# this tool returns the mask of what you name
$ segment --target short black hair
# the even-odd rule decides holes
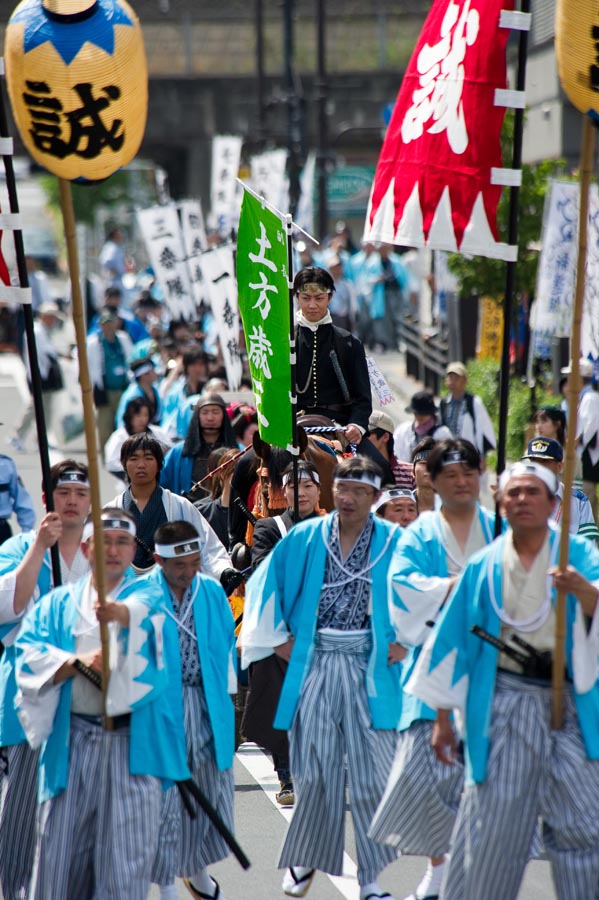
[[[306,473],[312,481],[320,487],[320,483],[315,480],[314,475],[318,475],[318,470],[314,464],[307,460],[298,460],[297,465],[298,477],[300,473]],[[281,475],[293,475],[294,467],[293,461],[285,467]]]
[[[198,540],[199,534],[195,526],[188,521],[179,520],[165,523],[157,528],[154,534],[154,543],[163,544],[172,544],[192,540]]]
[[[427,460],[427,469],[433,482],[441,472],[448,454],[457,453],[460,455],[462,463],[470,469],[474,469],[480,472],[481,464],[480,454],[476,447],[469,441],[461,438],[448,438],[443,440],[437,441]]]
[[[184,374],[187,374],[188,367],[194,363],[198,362],[202,362],[207,368],[208,364],[208,360],[207,355],[203,349],[195,347],[195,348],[186,350],[183,354],[182,362],[183,366]]]
[[[437,443],[432,436],[428,435],[418,442],[414,448],[411,459],[412,463],[421,462],[425,462],[430,454],[432,450]]]
[[[335,286],[333,278],[328,271],[320,267],[312,266],[301,269],[296,275],[294,279],[293,288],[294,293],[299,293],[304,285],[314,283],[322,285],[324,290],[330,291],[332,294],[335,290]]]
[[[132,423],[133,417],[139,413],[144,408],[148,410],[149,416],[149,422],[151,418],[151,409],[150,402],[144,397],[135,397],[128,402],[123,413],[123,422],[126,430],[129,435],[133,435],[132,428]]]
[[[350,478],[354,475],[357,479],[363,474],[374,476],[378,476],[382,480],[383,474],[381,468],[372,460],[368,457],[360,455],[344,459],[338,463],[333,472],[333,479],[342,478]]]
[[[157,462],[159,473],[163,465],[164,455],[162,446],[158,440],[146,432],[133,435],[124,441],[121,448],[120,461],[122,467],[126,474],[126,464],[129,459],[134,453],[139,451],[152,453]]]
[[[89,474],[87,465],[70,458],[53,465],[50,469],[50,476],[52,491],[56,489],[59,478],[67,471],[77,471],[89,478]],[[44,490],[44,486],[42,483],[42,490]]]

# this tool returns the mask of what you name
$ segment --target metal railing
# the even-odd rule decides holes
[[[444,383],[445,371],[449,361],[449,343],[444,334],[428,330],[421,327],[420,323],[408,317],[403,317],[399,324],[399,340],[406,345],[406,373],[423,383],[425,387],[438,396]]]

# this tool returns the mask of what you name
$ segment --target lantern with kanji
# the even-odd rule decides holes
[[[6,78],[13,112],[22,141],[36,162],[63,179],[94,181],[104,179],[134,158],[143,139],[147,110],[147,65],[139,20],[125,0],[23,0],[14,11],[6,28],[5,49]]]
[[[581,112],[590,116],[595,120],[599,120],[599,7],[596,0],[558,0],[556,15],[556,30],[555,43],[559,77],[563,88],[573,105]]]

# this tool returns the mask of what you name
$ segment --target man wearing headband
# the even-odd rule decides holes
[[[370,384],[364,348],[361,342],[350,333],[334,325],[328,309],[335,287],[332,277],[326,270],[318,267],[307,267],[297,273],[294,280],[294,293],[299,306],[296,334],[296,380],[298,409],[303,413],[324,415],[347,427],[346,438],[351,444],[359,443],[368,426],[368,420],[372,409]]]
[[[124,423],[124,415],[128,402],[136,397],[143,397],[148,400],[151,415],[150,422],[156,424],[160,424],[162,413],[162,403],[160,395],[155,383],[158,378],[153,360],[149,356],[134,360],[129,364],[134,380],[122,394],[115,417],[115,427],[119,429]]]
[[[373,509],[376,514],[391,523],[398,524],[404,529],[418,518],[418,506],[415,492],[404,488],[397,488],[393,486],[387,486],[383,490],[379,499]]]
[[[532,461],[518,462],[500,476],[499,502],[511,528],[467,564],[421,654],[407,689],[439,712],[432,739],[439,760],[450,769],[455,761],[455,736],[449,722],[450,711],[457,707],[464,717],[467,782],[452,837],[452,849],[442,892],[443,900],[515,900],[519,892],[538,819],[542,817],[544,849],[551,864],[556,897],[585,899],[596,896],[599,882],[599,626],[597,610],[599,591],[599,552],[589,541],[572,534],[569,539],[569,562],[566,570],[558,570],[560,532],[549,522],[557,488],[556,475]],[[551,730],[552,676],[557,589],[566,595],[565,649],[566,665],[561,730]]]
[[[282,888],[288,896],[301,897],[308,891],[316,869],[335,875],[342,875],[345,815],[346,759],[351,811],[356,835],[360,900],[388,897],[377,882],[380,871],[396,857],[394,849],[381,846],[369,839],[366,832],[383,790],[392,759],[400,709],[399,664],[406,651],[394,638],[387,601],[387,573],[401,530],[372,515],[371,508],[379,495],[381,472],[371,460],[357,456],[340,462],[334,471],[334,512],[296,524],[249,579],[241,637],[242,667],[275,653],[289,662],[273,727],[289,731],[295,801],[294,813],[278,865],[286,871]]]
[[[140,580],[140,591],[147,584],[160,591],[167,616],[177,627],[180,658],[179,689],[182,693],[186,728],[187,757],[191,761],[192,777],[230,830],[234,831],[233,812],[234,785],[232,768],[234,751],[234,709],[230,695],[237,691],[234,622],[227,598],[222,589],[212,578],[200,573],[201,554],[198,532],[192,524],[181,520],[162,525],[155,533],[155,558],[157,565],[151,573]],[[229,852],[228,846],[203,812],[198,810],[197,818],[191,820],[175,787],[163,794],[160,833],[157,853],[153,866],[152,881],[159,884],[161,900],[176,900],[175,876],[183,877],[190,894],[197,898],[224,898],[216,881],[209,875],[207,867],[225,858]]]
[[[397,629],[410,635],[412,647],[402,670],[402,683],[406,682],[420,654],[421,646],[463,567],[474,554],[493,540],[495,517],[479,504],[480,457],[476,448],[468,441],[453,438],[436,442],[426,462],[433,488],[441,501],[440,510],[423,512],[404,533],[392,563],[392,618]],[[438,896],[463,783],[462,766],[444,767],[438,763],[430,743],[436,711],[413,697],[404,699],[393,769],[384,796],[373,820],[370,833],[375,840],[394,846],[403,852],[430,857],[427,869],[410,900],[423,900]]]
[[[31,746],[41,747],[35,861],[28,895],[39,900],[100,896],[126,897],[130,900],[146,900],[158,837],[162,781],[189,778],[184,740],[182,703],[177,680],[177,640],[175,624],[163,616],[161,591],[145,583],[142,590],[130,566],[135,550],[135,521],[119,508],[107,508],[101,514],[105,561],[105,603],[98,605],[94,527],[90,516],[83,530],[82,545],[91,573],[76,583],[50,590],[25,618],[17,640],[17,711]],[[112,718],[112,730],[104,729],[102,692],[96,679],[102,668],[99,623],[108,625],[110,648],[110,675],[105,708]]]
[[[89,567],[81,548],[81,537],[85,518],[89,512],[90,498],[87,466],[72,459],[68,459],[51,467],[50,472],[54,510],[43,517],[37,530],[17,535],[4,542],[0,549],[0,638],[5,646],[0,662],[0,746],[7,763],[7,772],[3,775],[0,793],[0,880],[3,896],[14,900],[27,894],[33,860],[34,846],[38,753],[29,747],[15,710],[16,685],[14,672],[16,655],[14,643],[23,617],[52,587],[51,547],[57,542],[62,583],[72,583],[87,574]]]
[[[258,660],[249,667],[249,691],[241,730],[248,740],[254,741],[272,753],[274,766],[281,786],[275,797],[281,806],[293,806],[295,799],[290,771],[288,738],[285,731],[273,729],[272,724],[279,700],[281,684],[287,669],[287,662],[274,654],[263,660]],[[314,464],[300,459],[297,464],[298,478],[298,503],[299,519],[295,518],[294,499],[293,463],[283,471],[283,488],[288,507],[282,514],[259,519],[254,526],[252,551],[252,569],[256,569],[278,543],[297,522],[321,515],[318,505],[320,493],[320,479]],[[273,667],[276,673],[276,680],[273,676]]]

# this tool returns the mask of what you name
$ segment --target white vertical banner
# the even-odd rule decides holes
[[[242,365],[239,348],[239,313],[233,249],[231,245],[223,245],[201,255],[200,262],[215,321],[230,391],[238,390],[242,374]]]
[[[201,203],[197,200],[184,200],[179,205],[179,209],[184,247],[187,258],[190,279],[194,300],[198,307],[202,302],[209,303],[203,280],[203,274],[199,260],[202,253],[209,248]]]
[[[241,155],[242,137],[234,135],[218,135],[213,138],[212,147],[211,192],[211,216],[217,229],[221,235],[228,235],[237,223],[239,214],[235,218],[235,202],[237,186],[236,180],[238,175]]]
[[[196,319],[196,306],[193,296],[187,265],[182,233],[176,206],[172,204],[167,206],[156,206],[137,211],[137,219],[156,278],[164,294],[166,304],[172,319],[191,321]]]
[[[288,153],[286,149],[275,149],[252,157],[250,161],[252,186],[254,191],[263,198],[272,206],[279,211],[285,213],[289,207],[289,182],[286,170]]]
[[[314,188],[316,156],[314,153],[309,153],[300,177],[300,195],[296,212],[294,218],[294,222],[301,228],[310,234],[314,234]]]

